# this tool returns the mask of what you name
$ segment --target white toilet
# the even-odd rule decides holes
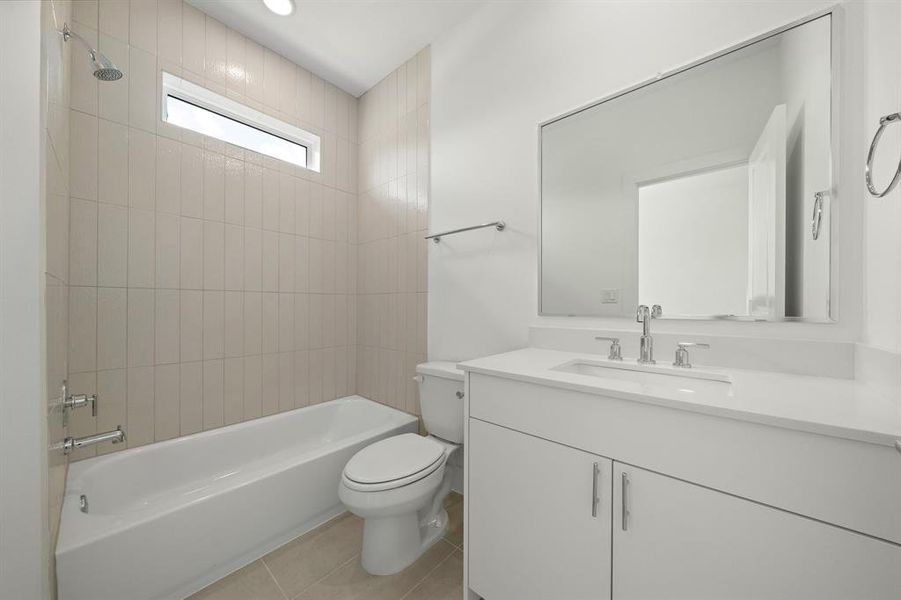
[[[409,432],[376,442],[356,453],[345,466],[339,488],[339,497],[351,512],[365,519],[361,560],[364,570],[375,575],[387,575],[401,571],[412,563],[445,533],[448,519],[443,504],[451,488],[451,475],[446,467],[448,459],[463,443],[463,373],[449,362],[431,362],[417,365],[422,418],[429,435],[425,437]]]

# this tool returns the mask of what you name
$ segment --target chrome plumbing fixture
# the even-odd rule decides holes
[[[709,349],[710,345],[706,343],[686,342],[678,342],[673,366],[681,368],[691,368],[689,353],[686,348],[693,347]]]
[[[96,444],[109,441],[114,444],[123,442],[127,439],[125,433],[121,425],[115,430],[101,433],[80,438],[67,437],[63,443],[63,453],[67,455],[80,448],[92,446]]]
[[[117,68],[113,62],[103,54],[94,48],[80,35],[76,33],[69,28],[68,24],[64,24],[61,34],[66,42],[74,38],[82,44],[88,51],[94,69],[93,73],[94,77],[101,81],[115,81],[121,79],[124,74],[121,70]]]
[[[620,338],[612,337],[597,336],[593,339],[600,341],[607,341],[611,342],[611,343],[608,355],[608,359],[613,360],[622,360],[622,356],[620,342]]]
[[[662,309],[660,305],[654,305],[650,308],[645,305],[639,305],[637,310],[636,321],[642,324],[642,334],[640,338],[640,351],[638,361],[639,364],[656,364],[653,355],[653,340],[650,330],[650,324],[651,320],[662,316]]]
[[[63,424],[67,425],[71,411],[89,405],[91,409],[92,416],[96,417],[97,413],[97,398],[96,394],[70,394],[68,390],[68,385],[65,379],[62,384],[61,395],[61,403],[63,411]]]

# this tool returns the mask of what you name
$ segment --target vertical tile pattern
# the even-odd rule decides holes
[[[69,337],[71,328],[81,329],[69,320],[70,306],[74,303],[90,320],[97,306],[96,294],[81,294],[73,301],[70,295],[70,285],[96,286],[97,270],[97,179],[90,174],[76,173],[75,178],[81,192],[80,201],[73,200],[70,176],[76,165],[92,169],[97,159],[98,140],[95,117],[83,114],[73,129],[72,121],[75,115],[69,108],[74,103],[91,104],[90,91],[72,82],[70,65],[74,60],[70,44],[65,44],[56,31],[56,23],[73,21],[72,4],[67,0],[58,0],[51,4],[44,1],[41,8],[42,61],[40,66],[42,81],[41,109],[46,116],[44,123],[44,165],[46,184],[42,200],[45,210],[45,243],[46,265],[44,274],[46,323],[46,405],[48,445],[59,442],[91,417],[64,425],[61,408],[61,386],[68,373]],[[59,450],[50,450],[48,454],[47,491],[47,510],[49,529],[49,548],[56,547],[68,460]],[[51,551],[48,566],[49,587],[55,590],[55,561]],[[92,393],[96,383],[91,375],[76,384],[84,386],[86,393]],[[86,156],[75,155],[82,147],[95,154]],[[101,358],[94,351],[82,365]],[[71,92],[73,87],[82,94],[73,99]],[[96,36],[96,32],[86,32],[89,39]],[[15,116],[3,115],[7,119]]]
[[[86,37],[126,71],[122,81],[98,84],[80,52],[70,54],[68,45],[55,47],[64,80],[54,84],[48,154],[48,266],[48,350],[52,350],[50,391],[57,390],[63,377],[99,392],[99,417],[72,420],[69,433],[85,435],[122,425],[128,432],[127,444],[103,446],[73,458],[116,451],[230,424],[355,393],[357,176],[357,100],[180,0],[114,1],[79,0],[73,17]],[[161,122],[158,87],[163,69],[323,137],[322,172],[317,174]],[[63,15],[69,21],[69,2],[53,2]],[[311,356],[321,368],[310,369]]]
[[[356,261],[357,285],[357,391],[362,395],[415,414],[419,414],[418,390],[413,379],[416,364],[425,360],[426,350],[427,268],[427,246],[425,240],[429,191],[429,155],[430,57],[429,48],[425,48],[360,98],[358,131],[359,147],[359,202],[357,231],[340,231],[339,236],[356,237],[358,241]],[[355,119],[355,107],[339,104],[337,129],[341,130],[345,119]],[[311,226],[325,227],[329,217],[311,217]],[[311,199],[311,212],[320,210],[319,205]],[[340,198],[334,204],[340,211],[343,204]],[[332,113],[325,111],[327,123]]]

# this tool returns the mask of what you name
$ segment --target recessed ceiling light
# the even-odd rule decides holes
[[[294,0],[263,0],[263,2],[270,11],[281,16],[287,16],[294,12]]]

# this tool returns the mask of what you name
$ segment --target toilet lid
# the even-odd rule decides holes
[[[407,433],[382,440],[362,449],[350,459],[345,468],[344,473],[347,478],[355,482],[365,484],[377,484],[410,477],[422,471],[423,477],[435,469],[429,469],[444,457],[444,448],[438,443],[428,438],[412,433]]]

